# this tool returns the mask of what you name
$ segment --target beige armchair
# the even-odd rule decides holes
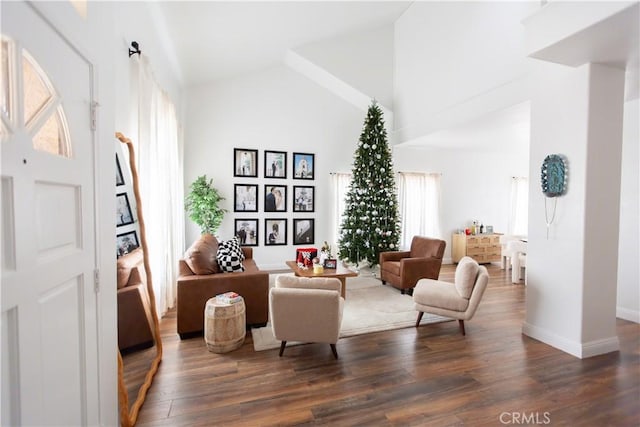
[[[341,281],[335,278],[306,278],[281,275],[276,278],[275,287],[270,289],[269,300],[270,320],[275,338],[281,341],[280,354],[282,357],[287,341],[294,341],[324,343],[330,344],[334,357],[338,358],[336,346],[339,336],[344,304],[344,300],[341,296]]]
[[[418,236],[414,236],[409,251],[397,251],[381,252],[379,258],[381,279],[383,284],[389,283],[400,290],[403,295],[407,289],[411,293],[419,279],[425,278],[432,279],[438,279],[446,244],[444,240]]]
[[[488,283],[489,276],[486,268],[480,265],[470,257],[462,257],[455,271],[455,282],[451,283],[429,279],[423,279],[419,280],[413,295],[415,307],[418,312],[416,327],[418,327],[425,311],[426,312],[451,318],[458,319],[461,332],[465,336],[464,320],[470,320],[475,313]]]

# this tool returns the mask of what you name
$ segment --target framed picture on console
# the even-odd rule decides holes
[[[258,150],[252,149],[248,149],[234,148],[234,177],[258,177],[258,166],[257,162],[258,154]]]
[[[286,198],[287,186],[279,185],[265,185],[264,208],[264,212],[286,212]]]
[[[234,184],[234,212],[258,212],[258,184]]]
[[[314,212],[314,194],[315,186],[293,186],[293,212]]]
[[[265,246],[286,245],[287,239],[287,220],[283,218],[279,218],[277,219],[265,219]]]
[[[293,219],[293,230],[294,234],[293,239],[293,245],[308,244],[314,244],[314,219]]]
[[[293,152],[293,179],[299,179],[314,180],[314,166],[315,168],[314,159],[315,155],[308,153],[297,153]]]
[[[269,151],[265,150],[264,159],[264,178],[280,178],[284,179],[287,178],[286,166],[287,154],[286,152],[276,151]]]
[[[235,219],[235,223],[234,228],[235,232],[235,236],[237,236],[241,246],[258,246],[258,225],[259,219],[246,219],[242,218],[240,219]]]

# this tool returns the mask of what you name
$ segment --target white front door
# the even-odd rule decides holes
[[[2,167],[1,171],[2,297],[2,425],[94,425],[98,423],[97,315],[94,276],[96,269],[96,252],[94,190],[95,171],[94,134],[91,123],[93,65],[26,3],[2,2],[2,63],[0,100]]]

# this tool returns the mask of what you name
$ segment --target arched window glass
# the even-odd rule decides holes
[[[65,157],[71,157],[71,153],[68,128],[65,114],[58,95],[50,79],[37,62],[25,49],[19,49],[18,53],[10,38],[2,36],[1,53],[0,86],[0,135],[4,142],[17,129],[24,129],[32,138],[32,146],[35,150]],[[15,105],[23,105],[23,116],[15,115],[13,110]],[[18,80],[15,75],[19,75],[23,78]]]

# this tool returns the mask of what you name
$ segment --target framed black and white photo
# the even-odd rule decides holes
[[[315,186],[293,186],[293,212],[314,212],[314,194]]]
[[[119,161],[117,153],[116,156],[116,186],[124,185],[124,180],[121,167]]]
[[[258,154],[258,150],[252,149],[246,149],[234,148],[234,177],[258,177],[258,166],[257,162]]]
[[[280,178],[285,179],[287,176],[286,167],[287,153],[279,151],[265,151],[264,158],[264,178]]]
[[[234,184],[234,212],[258,212],[258,184]]]
[[[306,153],[297,153],[293,152],[293,179],[301,179],[314,180],[314,154]]]
[[[127,193],[121,193],[116,196],[117,200],[116,205],[116,226],[122,226],[134,223],[134,221]]]
[[[286,212],[286,194],[287,186],[269,185],[265,185],[264,208],[264,212]]]
[[[287,220],[283,218],[277,219],[265,219],[265,246],[282,245],[287,245]]]
[[[139,245],[136,231],[132,231],[116,235],[116,240],[117,258],[128,253],[139,247]]]
[[[241,246],[258,246],[258,219],[235,219],[235,224],[234,228],[235,232],[235,236],[237,236]]]
[[[293,219],[293,233],[294,231],[293,243],[294,245],[305,244],[314,244],[314,219]]]

